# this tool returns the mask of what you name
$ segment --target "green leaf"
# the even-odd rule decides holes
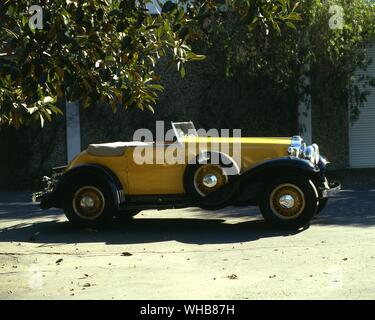
[[[154,109],[151,105],[147,104],[146,107],[153,113],[155,113],[155,110]]]
[[[156,84],[152,84],[147,86],[150,88],[158,91],[162,91],[160,92],[164,91],[164,87],[162,85]]]
[[[44,121],[45,122],[42,114],[39,114],[40,121],[40,125],[43,129],[44,125]]]
[[[301,21],[303,20],[301,16],[301,15],[296,12],[291,12],[293,13],[290,13],[287,17],[288,20]]]
[[[43,103],[46,104],[50,103],[54,101],[54,98],[50,96],[46,96],[45,98],[44,96]]]
[[[186,78],[185,77],[186,71],[185,72],[185,67],[182,65],[181,64],[180,70],[180,74],[182,79]]]
[[[61,109],[56,106],[52,105],[48,108],[53,112],[53,113],[63,115],[63,113]]]
[[[27,112],[30,114],[34,114],[38,109],[38,107],[34,106],[36,107],[31,107],[27,108]]]
[[[294,30],[297,30],[296,26],[291,22],[289,21],[286,22],[287,27],[288,27]]]
[[[187,55],[187,59],[193,61],[201,61],[206,59],[206,56],[204,55],[199,55],[192,52],[188,52]]]

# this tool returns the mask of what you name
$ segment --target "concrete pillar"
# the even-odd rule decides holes
[[[73,101],[66,101],[66,131],[67,153],[67,158],[68,162],[72,160],[77,154],[81,152],[81,146],[80,123],[79,104],[77,101],[71,102]]]
[[[304,68],[304,75],[300,79],[300,96],[301,96],[298,107],[298,115],[299,133],[303,138],[306,144],[312,144],[312,105],[310,89],[306,90],[306,88],[311,88],[311,79],[309,75],[310,73],[310,65],[306,64]]]

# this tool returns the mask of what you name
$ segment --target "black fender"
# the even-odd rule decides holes
[[[278,158],[267,161],[247,170],[240,176],[240,180],[245,181],[253,178],[259,176],[265,177],[273,174],[292,171],[307,174],[311,176],[317,176],[320,172],[320,168],[309,160],[297,158],[287,157]]]
[[[84,165],[79,165],[69,170],[61,176],[54,189],[51,193],[49,193],[42,197],[41,202],[41,207],[45,209],[53,207],[60,208],[64,208],[64,196],[66,191],[71,185],[71,184],[87,175],[96,177],[107,184],[112,191],[113,198],[116,208],[119,208],[124,201],[124,197],[123,188],[121,183],[115,174],[108,168],[102,165],[96,164],[82,164]]]

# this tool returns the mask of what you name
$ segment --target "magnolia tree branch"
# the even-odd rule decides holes
[[[65,95],[67,100],[80,100],[84,108],[96,103],[110,106],[115,111],[118,107],[146,109],[153,111],[159,94],[163,89],[160,75],[156,74],[155,67],[159,59],[166,57],[174,62],[182,78],[186,74],[185,66],[187,62],[203,60],[205,56],[194,53],[191,48],[191,43],[205,35],[204,26],[208,18],[233,13],[237,14],[249,32],[261,32],[268,34],[273,30],[280,32],[284,24],[294,29],[293,21],[301,20],[296,10],[299,4],[290,0],[268,1],[257,0],[251,1],[181,1],[177,4],[171,1],[160,2],[160,14],[151,14],[145,7],[153,2],[149,0],[128,1],[112,0],[41,0],[29,8],[30,1],[26,0],[13,1],[5,0],[0,5],[0,125],[8,124],[16,127],[37,120],[43,126],[44,122],[52,120],[54,114],[62,114],[57,104],[57,99]]]

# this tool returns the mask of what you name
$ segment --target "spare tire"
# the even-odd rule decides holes
[[[235,184],[231,187],[226,188],[225,192],[220,192],[219,190],[226,185],[230,183],[240,174],[238,166],[234,162],[234,160],[223,154],[221,154],[219,163],[211,161],[212,160],[211,153],[206,153],[205,161],[199,161],[199,156],[196,164],[189,164],[186,168],[184,174],[184,188],[186,193],[195,204],[203,209],[214,210],[220,209],[230,204],[238,188]],[[227,168],[235,169],[235,174],[228,174]],[[230,161],[225,161],[225,165],[222,159],[223,157],[227,157],[226,160],[230,159]]]

